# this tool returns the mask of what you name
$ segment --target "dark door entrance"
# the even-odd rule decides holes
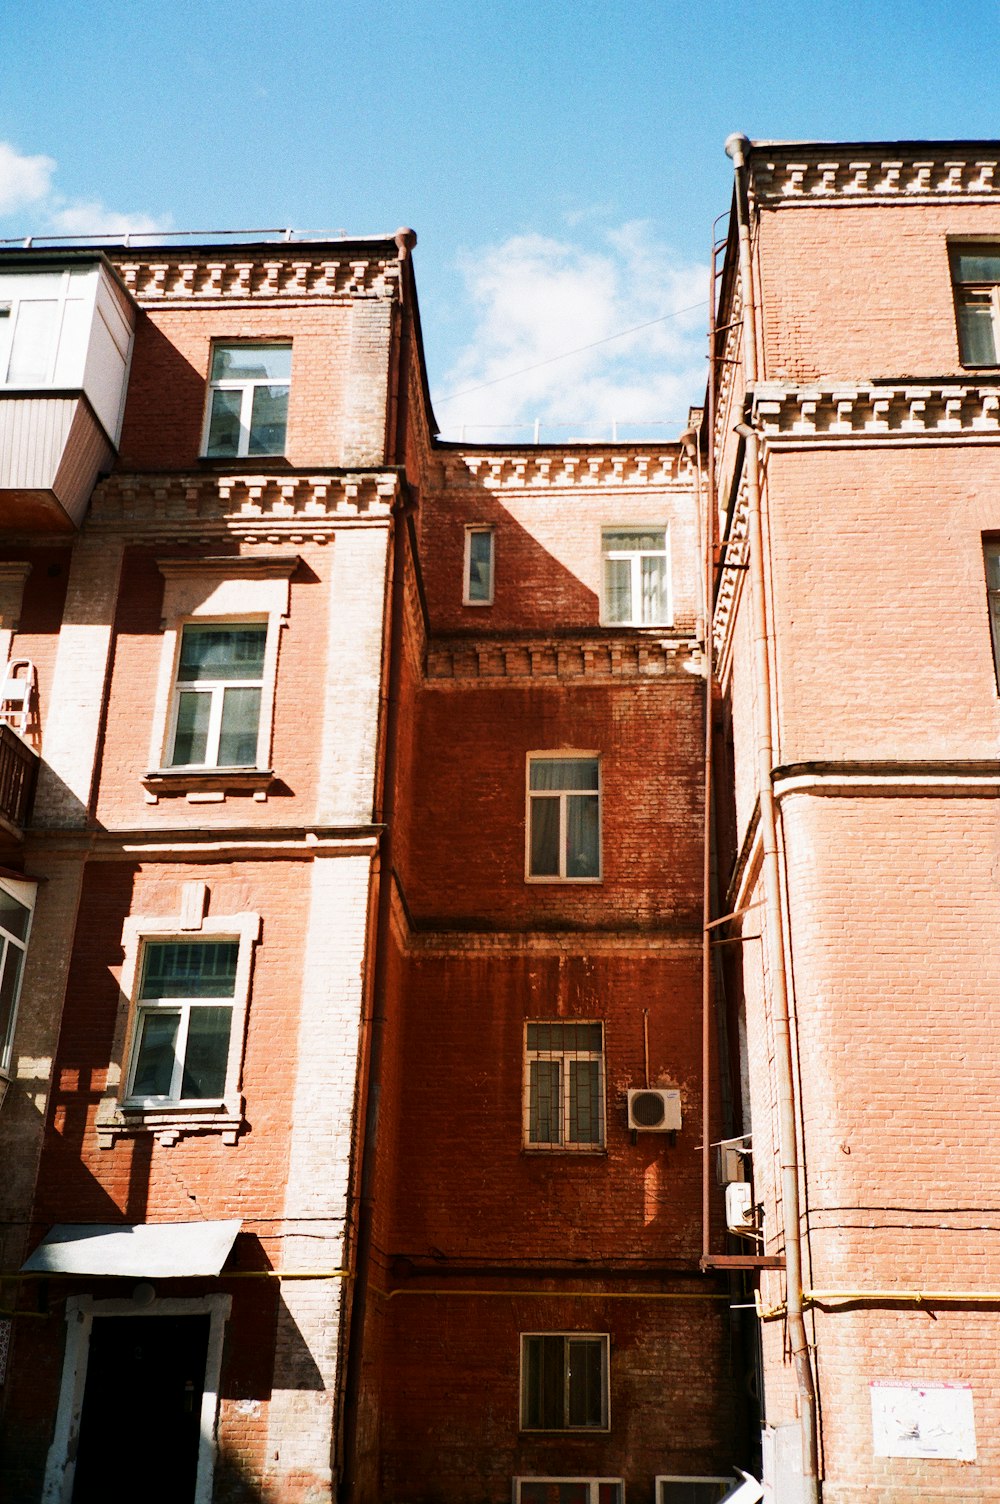
[[[206,1316],[95,1317],[92,1327],[72,1504],[104,1504],[113,1497],[142,1499],[143,1504],[193,1504],[200,1436],[200,1416],[210,1319]]]

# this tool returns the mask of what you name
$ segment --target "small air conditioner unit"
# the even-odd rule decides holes
[[[600,1478],[545,1477],[514,1477],[512,1493],[513,1504],[625,1504],[625,1488],[623,1479]]]
[[[680,1130],[682,1123],[680,1091],[675,1088],[646,1088],[628,1090],[628,1128],[638,1132],[675,1132]]]
[[[753,1236],[756,1232],[756,1220],[752,1189],[750,1182],[735,1182],[726,1186],[726,1222],[728,1230],[736,1235]]]

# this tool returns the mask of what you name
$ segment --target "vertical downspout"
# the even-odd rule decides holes
[[[775,1039],[775,1062],[778,1099],[779,1146],[786,1267],[786,1300],[788,1331],[799,1401],[802,1442],[802,1466],[805,1504],[819,1499],[816,1396],[803,1313],[802,1236],[792,1050],[779,869],[776,805],[773,789],[772,702],[764,573],[764,557],[759,474],[759,440],[756,431],[746,423],[737,426],[744,439],[748,502],[748,530],[755,687],[757,702],[757,775],[765,900],[763,917]],[[751,253],[746,173],[747,138],[737,134],[729,137],[724,146],[734,165],[740,275],[742,284],[744,365],[748,394],[757,380],[755,297]]]

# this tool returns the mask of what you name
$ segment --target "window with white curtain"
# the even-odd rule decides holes
[[[527,879],[544,881],[597,881],[601,875],[600,791],[600,764],[598,756],[582,754],[531,754],[528,759],[527,822]]]
[[[605,1112],[603,1024],[596,1022],[539,1021],[526,1023],[523,1112],[524,1144],[529,1149],[586,1150],[601,1148],[605,1140]]]
[[[602,621],[608,625],[639,626],[670,625],[671,609],[667,531],[664,526],[604,529],[602,533],[603,593],[602,602]]]

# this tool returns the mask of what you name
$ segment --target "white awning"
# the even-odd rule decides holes
[[[175,1223],[108,1225],[86,1224],[61,1224],[54,1226],[22,1266],[22,1273],[63,1274],[147,1278],[172,1278],[219,1275],[242,1223],[238,1220]]]

